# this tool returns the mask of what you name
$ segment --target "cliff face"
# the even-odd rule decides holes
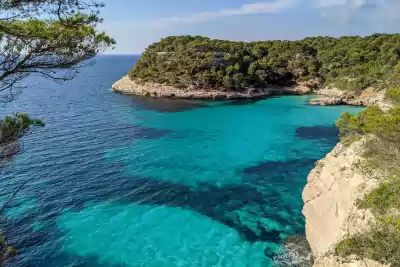
[[[360,266],[383,266],[378,263],[367,260],[360,261],[356,259],[341,259],[333,255],[333,250],[336,244],[347,236],[365,230],[369,221],[373,219],[372,215],[367,211],[362,211],[358,209],[355,202],[366,192],[370,190],[376,186],[376,182],[371,178],[357,168],[358,163],[363,161],[362,155],[365,138],[347,147],[340,143],[323,159],[317,162],[316,166],[310,173],[308,177],[308,182],[303,192],[303,197],[304,203],[303,213],[306,219],[306,236],[311,248],[315,261],[314,267],[331,266],[343,267]]]

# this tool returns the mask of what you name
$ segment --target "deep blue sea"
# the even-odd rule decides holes
[[[197,102],[124,96],[111,91],[111,85],[133,66],[137,56],[100,56],[94,65],[83,69],[77,78],[61,85],[43,79],[31,78],[26,82],[30,85],[17,100],[0,109],[1,116],[17,111],[27,111],[34,117],[44,119],[46,126],[23,139],[24,153],[15,157],[12,163],[0,170],[0,200],[5,201],[12,190],[26,180],[31,180],[17,196],[1,221],[1,227],[19,253],[8,266],[73,267],[134,267],[211,266],[241,267],[274,266],[273,256],[278,255],[282,244],[287,237],[304,234],[301,192],[306,183],[307,175],[317,161],[333,148],[337,141],[337,133],[333,124],[342,111],[358,112],[360,108],[340,107],[317,107],[305,105],[309,97],[290,96],[254,101]]]

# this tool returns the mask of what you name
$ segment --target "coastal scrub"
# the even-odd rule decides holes
[[[377,107],[370,107],[355,116],[345,112],[336,123],[341,135],[342,142],[349,143],[356,137],[358,138],[366,135],[370,135],[365,146],[364,158],[366,159],[365,163],[359,166],[369,173],[378,173],[379,184],[376,188],[364,195],[362,199],[358,200],[357,206],[361,209],[368,209],[372,212],[376,220],[373,224],[372,222],[368,231],[351,236],[337,244],[335,251],[339,256],[346,257],[354,254],[364,258],[372,259],[385,264],[391,264],[391,266],[400,266],[400,218],[399,216],[400,207],[400,106],[392,107],[386,114]],[[398,89],[389,90],[389,94],[396,96]]]
[[[323,85],[334,85],[338,88],[358,92],[368,87],[383,88],[400,86],[400,63],[400,34],[375,34],[367,37],[349,36],[339,38],[325,37],[312,37],[297,41],[273,41],[239,42],[220,40],[215,40],[199,36],[171,36],[149,46],[135,66],[129,73],[130,78],[136,82],[141,83],[149,82],[168,85],[180,88],[231,90],[241,91],[247,88],[263,88],[267,86],[289,86],[296,83],[305,82],[311,87],[317,87]]]

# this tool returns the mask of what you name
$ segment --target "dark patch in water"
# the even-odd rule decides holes
[[[44,258],[40,263],[40,265],[33,264],[28,261],[24,262],[24,259],[21,259],[19,263],[21,263],[24,265],[16,265],[14,266],[29,267],[35,267],[39,266],[44,267],[51,267],[55,266],[53,262],[57,262],[57,266],[81,267],[105,267],[103,266],[112,267],[128,267],[128,265],[122,263],[118,264],[113,264],[107,263],[107,265],[100,263],[101,261],[100,257],[94,256],[81,256],[74,254],[60,253],[52,254],[51,251],[55,248],[49,247],[50,253],[47,253],[47,255],[40,255]],[[18,255],[17,257],[11,260],[10,265],[14,265],[13,263],[18,259]]]
[[[338,129],[334,126],[330,126],[320,126],[302,127],[298,127],[296,130],[296,136],[301,139],[322,140],[326,139],[331,141],[336,142],[339,133]]]
[[[187,186],[149,178],[122,177],[112,180],[112,187],[109,180],[110,171],[98,170],[101,174],[95,179],[89,179],[84,189],[77,178],[48,184],[46,188],[50,194],[37,194],[37,202],[42,204],[20,217],[12,223],[11,233],[18,231],[19,240],[14,240],[17,248],[21,248],[34,245],[44,245],[48,240],[45,234],[38,234],[47,232],[54,233],[58,231],[55,225],[55,221],[62,213],[65,208],[75,212],[84,209],[87,203],[94,201],[115,201],[123,203],[134,203],[152,205],[164,205],[174,207],[180,207],[198,212],[224,224],[236,230],[244,240],[251,242],[264,241],[280,243],[279,231],[267,229],[260,221],[256,221],[256,229],[252,229],[234,212],[242,209],[246,210],[250,206],[260,207],[268,204],[269,197],[278,198],[270,195],[261,193],[255,187],[244,185],[236,185],[220,187],[206,183],[199,184],[196,190]],[[45,223],[45,228],[33,233],[27,226],[39,220]],[[262,216],[257,215],[253,217],[257,220]],[[62,203],[55,201],[57,199],[63,199]],[[272,216],[272,214],[263,213],[264,216]],[[63,186],[70,190],[60,190]],[[231,214],[236,214],[232,219]],[[290,222],[284,222],[286,226]],[[86,193],[80,192],[82,189]]]
[[[298,173],[298,169],[301,167],[308,166],[312,167],[317,160],[318,159],[293,159],[295,160],[281,161],[267,161],[261,162],[253,166],[248,167],[243,170],[244,175],[256,175],[265,177],[271,182],[286,182],[282,179],[289,178],[298,178],[291,175]],[[280,175],[278,176],[282,178],[278,180],[273,179],[272,181],[270,178],[275,175]]]
[[[265,195],[258,191],[253,187],[244,185],[219,187],[208,184],[201,184],[198,190],[195,191],[188,189],[182,198],[178,197],[173,198],[169,205],[180,206],[185,208],[189,208],[220,222],[236,230],[244,240],[251,242],[264,241],[279,243],[279,233],[277,238],[277,236],[269,230],[265,229],[259,221],[257,221],[257,227],[261,234],[258,234],[243,222],[235,212],[253,206],[261,206],[267,204]],[[237,215],[233,218],[229,217],[230,212]],[[257,215],[257,219],[263,217]]]
[[[304,164],[312,168],[314,159],[303,159],[288,161],[266,161],[242,170],[243,178],[243,183],[239,185],[230,185],[221,187],[207,183],[201,183],[195,188],[180,184],[149,178],[126,176],[120,172],[121,164],[103,164],[94,169],[90,169],[90,177],[85,176],[86,167],[73,164],[59,176],[57,171],[53,172],[56,176],[52,178],[41,188],[34,185],[28,185],[22,190],[36,197],[37,206],[23,214],[5,226],[5,230],[8,234],[19,238],[11,240],[17,249],[35,247],[41,247],[61,239],[63,235],[55,224],[57,219],[67,208],[71,211],[79,211],[85,208],[88,203],[99,201],[115,201],[123,204],[132,203],[178,207],[197,212],[222,223],[236,230],[244,240],[251,242],[263,241],[281,243],[280,231],[268,228],[263,222],[263,218],[273,220],[282,225],[293,227],[293,234],[301,234],[304,230],[304,224],[293,219],[296,218],[296,211],[293,211],[293,202],[289,203],[282,199],[282,195],[298,195],[295,199],[300,199],[301,189],[305,183],[306,173],[302,174],[297,173],[299,168],[307,170]],[[52,266],[44,264],[41,256],[37,255],[28,262],[33,266]],[[37,232],[33,232],[29,225],[38,221],[42,222],[45,226]],[[252,220],[251,224],[246,218],[240,217],[239,211],[248,213]],[[289,213],[288,217],[281,217],[280,210]],[[78,266],[98,266],[83,263]],[[288,181],[294,188],[287,188]]]
[[[268,248],[267,247],[264,251],[265,256],[267,256],[269,258],[273,259],[277,254],[275,252]]]
[[[160,112],[181,112],[198,108],[208,107],[209,106],[198,101],[190,100],[177,99],[159,98],[148,97],[134,96],[133,99],[134,106],[143,109],[154,110]]]
[[[236,230],[244,240],[251,242],[264,241],[275,242],[279,243],[280,240],[278,231],[271,231],[263,227],[259,221],[257,227],[261,234],[258,234],[247,226],[237,217],[233,219],[228,217],[229,213],[237,211],[249,205],[259,205],[268,204],[264,201],[265,196],[253,187],[244,185],[219,187],[205,183],[200,184],[196,190],[182,184],[176,184],[165,181],[148,178],[140,178],[134,179],[130,178],[125,180],[120,184],[115,184],[113,188],[121,188],[117,191],[108,193],[103,191],[99,197],[103,200],[114,200],[118,201],[151,205],[160,205],[175,206],[193,210],[220,222]]]
[[[135,138],[146,139],[157,139],[165,136],[171,133],[172,133],[172,131],[159,129],[156,129],[148,127],[139,126],[135,126],[134,129],[134,136]]]
[[[257,98],[255,99],[248,99],[236,100],[232,100],[225,103],[223,104],[226,106],[232,106],[249,105],[254,104],[264,99],[260,98]]]
[[[270,218],[278,222],[282,225],[289,225],[295,229],[296,234],[303,233],[304,226],[303,218],[299,219],[298,215],[302,208],[302,202],[296,200],[301,199],[301,193],[306,183],[306,178],[308,173],[314,166],[316,159],[296,159],[285,161],[265,161],[246,168],[240,171],[243,178],[244,183],[254,185],[258,190],[263,193],[264,201],[260,203],[269,207],[269,209],[263,212],[259,212],[261,217]],[[271,235],[268,233],[268,238],[273,239],[277,237],[277,233]],[[267,235],[261,232],[261,235]]]
[[[102,135],[112,136],[113,142],[121,140],[122,141],[137,139],[157,139],[173,132],[173,131],[142,126],[141,125],[123,124],[113,126],[113,125],[102,126]],[[117,126],[117,131],[116,129]]]
[[[170,130],[152,128],[139,125],[125,124],[120,125],[116,125],[117,131],[112,125],[104,126],[102,129],[102,135],[107,135],[112,138],[112,142],[116,142],[121,141],[125,144],[126,141],[129,140],[133,141],[137,139],[157,139],[165,136],[174,132]]]

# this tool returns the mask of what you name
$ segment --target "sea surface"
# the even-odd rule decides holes
[[[34,117],[43,119],[47,126],[23,138],[24,152],[0,170],[0,200],[4,202],[21,183],[29,181],[12,203],[1,221],[1,227],[19,253],[10,263],[11,267],[23,266],[118,267],[226,266],[239,267],[275,266],[286,238],[304,234],[301,192],[306,183],[307,175],[317,161],[332,149],[338,140],[334,122],[343,111],[359,112],[360,108],[342,107],[318,107],[306,105],[307,96],[288,96],[255,101],[202,102],[146,98],[120,95],[111,91],[111,85],[133,66],[138,56],[102,56],[97,58],[95,64],[82,70],[75,80],[60,84],[37,78],[27,79],[28,86],[17,100],[0,109],[1,116],[18,111],[27,111]]]

